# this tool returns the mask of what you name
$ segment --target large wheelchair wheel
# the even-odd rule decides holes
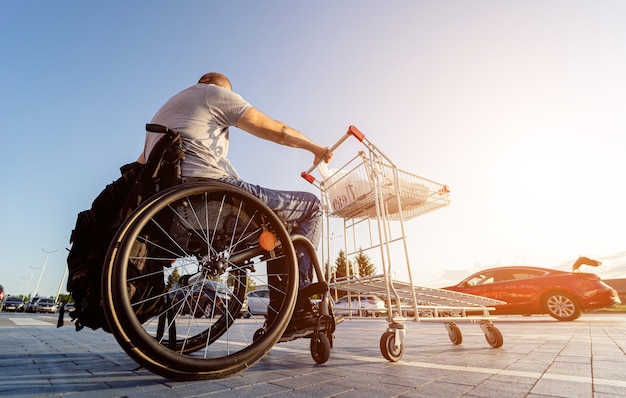
[[[175,380],[194,380],[226,377],[246,369],[265,356],[281,337],[292,315],[296,300],[298,275],[295,252],[288,233],[280,219],[262,202],[244,190],[226,183],[216,181],[200,184],[179,185],[164,191],[147,200],[121,226],[110,246],[104,268],[102,286],[103,306],[109,328],[125,352],[143,367],[161,376]],[[248,291],[261,286],[268,286],[272,296],[267,322],[262,318],[243,318],[243,306]],[[255,332],[264,327],[264,334],[255,337]],[[267,266],[267,262],[281,266]]]

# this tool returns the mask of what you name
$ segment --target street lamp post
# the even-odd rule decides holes
[[[329,271],[328,269],[329,275],[329,279],[331,279],[331,274],[330,276],[331,269],[332,267],[332,280],[336,280],[336,270],[332,265],[330,262],[332,261],[334,255],[333,244],[334,239],[340,238],[344,236],[342,234],[337,236],[333,233],[332,232],[330,240],[329,238],[330,243],[329,258]],[[337,300],[337,291],[336,289],[334,290],[335,296],[335,300]]]
[[[30,267],[32,270],[31,275],[28,282],[26,289],[26,293],[24,294],[28,295],[29,299],[32,298],[32,295],[31,295],[29,290],[31,282],[35,272],[35,270],[40,269],[40,267],[36,267],[30,266]]]
[[[57,250],[51,251],[47,251],[43,249],[42,250],[45,254],[46,252],[46,257],[42,267],[34,293],[35,295],[38,294],[38,291],[42,277],[42,276],[44,272],[48,261],[49,255],[57,252]]]
[[[58,302],[58,299],[60,295],[60,292],[62,288],[63,284],[68,273],[68,268],[66,267],[58,289],[57,292],[55,299],[55,302]]]
[[[29,288],[30,280],[28,276],[23,276],[20,278],[24,280],[29,279],[29,282],[27,286],[26,284],[26,290],[22,289],[21,292],[22,297],[26,297],[28,286]],[[32,279],[32,274],[31,277]],[[22,284],[23,286],[23,283]]]

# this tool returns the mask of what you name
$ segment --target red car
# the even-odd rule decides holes
[[[501,300],[508,304],[494,306],[493,314],[515,314],[519,315],[542,314],[547,314],[560,321],[571,321],[580,317],[582,313],[591,310],[615,306],[621,303],[617,292],[602,281],[597,275],[589,273],[561,271],[529,266],[511,266],[484,270],[470,276],[457,285],[444,288],[444,289]],[[573,265],[576,271],[580,265],[580,260]],[[598,261],[589,265],[599,265]]]

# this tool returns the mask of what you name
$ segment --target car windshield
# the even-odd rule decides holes
[[[513,268],[509,269],[502,269],[495,271],[488,271],[480,273],[467,280],[466,286],[477,286],[500,282],[504,282],[531,278],[545,275],[545,272],[541,271],[526,269],[520,269]]]
[[[477,286],[486,284],[493,283],[495,279],[495,277],[494,273],[490,272],[485,272],[487,273],[483,273],[476,275],[467,281],[466,284],[468,286]]]

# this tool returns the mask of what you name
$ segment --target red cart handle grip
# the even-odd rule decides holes
[[[350,125],[347,131],[334,145],[330,147],[328,152],[332,153],[351,136],[355,137],[355,138],[361,142],[364,140],[365,136],[356,126]],[[301,173],[301,177],[308,181],[309,183],[313,183],[315,181],[315,177],[310,174],[323,160],[322,156],[318,161],[314,162],[312,166],[306,171]]]

